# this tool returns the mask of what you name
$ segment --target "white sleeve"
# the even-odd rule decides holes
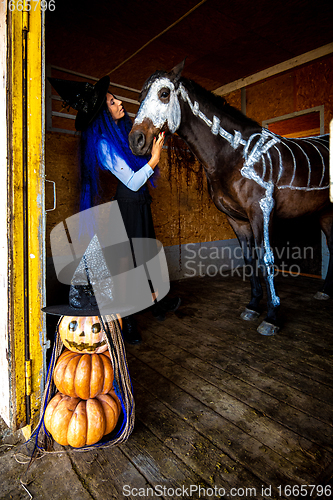
[[[141,168],[136,172],[133,171],[123,159],[118,156],[113,155],[113,159],[111,156],[110,148],[105,140],[101,140],[98,145],[98,153],[101,164],[115,175],[123,184],[133,191],[136,191],[142,187],[154,172],[148,163]]]

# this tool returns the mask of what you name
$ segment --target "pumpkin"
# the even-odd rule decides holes
[[[87,400],[83,400],[66,396],[58,392],[51,400],[47,406],[44,416],[44,423],[46,428],[57,443],[64,446],[68,445],[77,448],[97,443],[104,435],[108,434],[115,428],[120,414],[119,405],[120,403],[116,395],[105,394]]]
[[[94,397],[100,394],[105,394],[112,390],[114,375],[109,353],[101,354],[79,354],[66,349],[58,359],[53,374],[54,382],[58,390],[65,395],[86,400]]]
[[[63,316],[59,325],[59,332],[63,343],[66,347],[74,352],[83,353],[101,353],[106,351],[107,347],[104,330],[99,317],[95,316],[79,317]],[[118,319],[122,328],[122,320],[118,315]]]
[[[59,325],[59,332],[65,347],[75,352],[84,353],[100,353],[107,350],[107,346],[102,325],[98,316],[76,317],[64,316]]]

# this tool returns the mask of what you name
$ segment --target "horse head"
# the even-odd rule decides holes
[[[178,96],[178,91],[179,79],[184,66],[185,60],[172,69],[169,73],[164,71],[157,71],[145,82],[139,98],[141,104],[129,136],[129,142],[132,152],[136,155],[143,155],[148,154],[151,150],[154,138],[162,131],[168,133],[174,133],[179,127],[181,120],[181,111]]]

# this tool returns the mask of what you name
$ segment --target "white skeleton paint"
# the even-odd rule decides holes
[[[192,102],[184,86],[180,84],[177,91],[172,83],[168,78],[164,77],[154,81],[151,85],[147,95],[140,107],[134,123],[139,124],[146,118],[150,119],[156,128],[161,129],[166,122],[172,134],[179,128],[181,121],[181,112],[178,98],[178,94],[188,104],[193,114],[201,119],[211,130],[212,134],[219,135],[227,141],[234,150],[243,145],[244,165],[241,170],[241,175],[252,180],[265,189],[265,196],[260,200],[259,204],[263,213],[264,233],[264,262],[267,270],[267,274],[273,305],[276,306],[280,304],[280,300],[275,291],[274,284],[274,256],[270,245],[269,234],[269,224],[270,216],[274,206],[273,192],[274,188],[273,177],[273,166],[270,152],[273,147],[278,152],[279,158],[279,174],[275,185],[279,189],[286,189],[308,191],[329,189],[329,185],[322,186],[325,172],[325,165],[324,160],[317,146],[318,143],[328,149],[322,141],[320,136],[307,138],[306,142],[312,145],[317,151],[321,161],[323,169],[320,183],[316,186],[311,186],[311,164],[308,156],[296,139],[289,139],[278,136],[267,129],[262,128],[261,133],[255,133],[247,140],[243,139],[241,133],[236,130],[231,134],[220,126],[220,119],[214,115],[212,121],[200,110],[198,101]],[[308,180],[306,186],[294,186],[294,182],[296,174],[296,162],[293,152],[287,143],[292,143],[300,148],[307,160],[308,166]],[[290,183],[285,185],[278,185],[283,174],[281,147],[285,147],[290,153],[293,159],[294,168]],[[170,98],[168,103],[161,102],[158,93],[164,87],[170,88]],[[254,166],[261,161],[263,171],[261,177],[256,171]],[[269,180],[265,181],[267,168],[269,168]],[[276,143],[280,145],[278,149]]]
[[[147,96],[140,107],[134,122],[136,124],[140,124],[145,118],[149,118],[155,127],[160,129],[167,122],[170,132],[173,133],[179,128],[181,120],[181,111],[174,85],[168,78],[163,78],[154,81],[150,88]],[[170,90],[170,99],[168,103],[161,102],[158,95],[159,91],[166,86]]]

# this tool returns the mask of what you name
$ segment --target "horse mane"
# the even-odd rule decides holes
[[[246,116],[243,112],[229,104],[224,97],[217,95],[201,86],[199,84],[192,80],[182,77],[178,83],[183,83],[186,88],[194,93],[197,99],[203,102],[207,106],[216,108],[224,114],[238,123],[256,128],[261,127],[258,122]]]

